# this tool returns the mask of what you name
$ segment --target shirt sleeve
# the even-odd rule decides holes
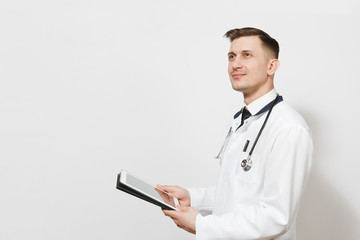
[[[190,193],[191,203],[191,207],[195,208],[196,210],[200,212],[201,215],[205,216],[211,214],[212,212],[215,200],[215,186],[211,186],[213,187],[203,188],[192,188],[188,189]]]
[[[212,239],[210,240],[231,239],[270,239],[283,234],[290,228],[296,217],[302,192],[303,192],[311,166],[313,147],[311,137],[309,131],[300,126],[293,126],[281,130],[274,136],[274,140],[268,157],[264,178],[264,191],[258,204],[246,208],[239,203],[233,212],[219,216],[212,215],[204,216],[198,215],[196,221],[196,239],[201,240]]]

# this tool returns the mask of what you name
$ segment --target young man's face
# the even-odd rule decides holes
[[[246,96],[264,94],[273,88],[272,78],[269,81],[268,74],[268,70],[270,66],[271,59],[269,51],[264,48],[260,39],[258,36],[247,36],[245,37],[241,37],[232,41],[228,55],[229,62],[228,67],[228,71],[232,86],[234,90],[242,92]]]

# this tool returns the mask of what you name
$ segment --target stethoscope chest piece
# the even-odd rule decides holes
[[[250,156],[248,156],[248,158],[243,160],[241,163],[241,167],[242,167],[244,171],[249,171],[251,169],[252,165],[252,161]]]

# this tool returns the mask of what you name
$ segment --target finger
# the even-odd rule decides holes
[[[171,210],[163,210],[163,213],[167,216],[173,218],[178,218],[178,214],[177,211]]]
[[[157,185],[156,191],[161,195],[165,196],[169,197],[167,196],[175,197],[173,192],[171,192],[162,187],[163,186]]]
[[[165,186],[161,186],[157,188],[160,189],[162,191],[163,191],[169,195],[169,196],[178,198],[177,194],[178,196],[178,194],[175,189],[169,186],[163,187]]]
[[[162,190],[166,191],[170,193],[175,191],[180,187],[176,186],[161,185],[157,185],[158,188]]]
[[[165,216],[166,216],[166,212],[165,214],[166,209],[162,208],[161,209],[162,211]]]
[[[163,185],[157,184],[156,187],[162,190],[163,190],[165,186]]]

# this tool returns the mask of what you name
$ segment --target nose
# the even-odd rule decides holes
[[[234,60],[230,63],[233,70],[235,70],[242,69],[243,67],[242,61],[241,61],[240,57],[237,56]]]

